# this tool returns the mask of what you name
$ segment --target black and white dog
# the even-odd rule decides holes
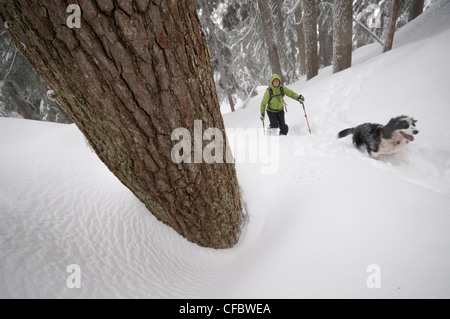
[[[338,138],[342,138],[350,134],[353,134],[353,144],[359,149],[365,146],[369,155],[374,156],[384,154],[391,154],[402,148],[410,142],[414,141],[414,136],[420,132],[416,129],[416,122],[418,121],[405,115],[393,118],[384,126],[379,124],[367,123],[351,128],[346,129],[338,133]]]

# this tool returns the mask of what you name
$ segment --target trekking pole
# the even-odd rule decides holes
[[[263,127],[264,137],[266,135],[265,132],[265,124],[263,119],[262,123]]]
[[[304,104],[301,100],[300,103],[302,104],[305,115],[306,120],[310,134],[312,134],[311,131],[310,124],[309,126],[308,116],[307,116]]]

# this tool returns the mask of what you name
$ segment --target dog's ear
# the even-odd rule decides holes
[[[404,116],[402,116],[400,117],[392,118],[385,127],[387,130],[391,131],[404,129],[408,129],[410,125],[408,121],[406,120]]]
[[[410,123],[408,121],[402,120],[396,123],[395,124],[395,128],[396,130],[407,129],[410,127]]]
[[[408,129],[410,125],[407,121],[403,119],[403,116],[399,116],[401,117],[392,118],[382,129],[383,138],[388,139],[392,138],[392,133],[397,130]]]

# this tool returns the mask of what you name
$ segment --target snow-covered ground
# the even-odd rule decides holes
[[[287,98],[290,133],[287,137],[263,136],[258,114],[264,88],[244,109],[224,116],[227,128],[235,133],[230,140],[232,145],[246,141],[246,135],[236,129],[241,128],[249,132],[259,130],[257,152],[264,153],[263,143],[271,144],[272,155],[269,159],[259,156],[256,161],[237,161],[237,173],[249,218],[239,243],[230,250],[205,249],[188,242],[152,216],[130,191],[115,178],[90,149],[76,126],[0,118],[0,298],[170,298],[437,298],[450,298],[450,140],[447,135],[450,118],[450,58],[450,2],[440,0],[431,8],[396,34],[393,51],[382,55],[380,44],[369,45],[354,52],[353,68],[333,75],[330,68],[323,69],[319,76],[308,82],[303,80],[288,87],[306,97],[305,104],[312,130],[308,133],[302,107],[296,102]],[[349,137],[339,140],[335,137],[340,130],[366,122],[387,123],[390,118],[404,113],[419,120],[417,139],[397,154],[373,159],[355,149]],[[79,273],[80,288],[69,288]],[[67,266],[78,265],[75,272]]]

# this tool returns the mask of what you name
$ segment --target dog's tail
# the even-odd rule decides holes
[[[342,138],[354,133],[355,128],[349,128],[347,129],[346,129],[338,133],[338,138]]]

